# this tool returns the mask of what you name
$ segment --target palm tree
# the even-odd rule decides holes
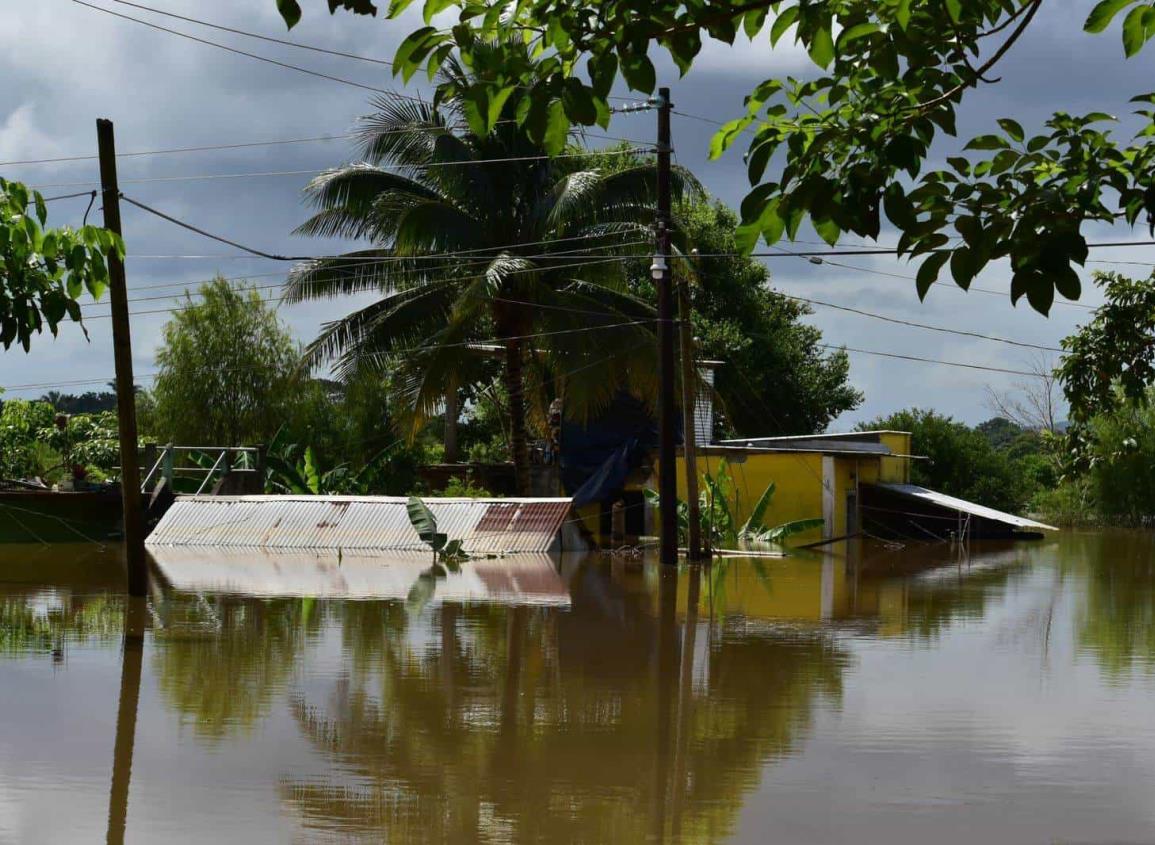
[[[578,146],[552,158],[515,123],[518,95],[513,95],[492,131],[481,136],[463,127],[466,107],[456,99],[436,105],[380,97],[357,133],[362,161],[325,172],[307,185],[306,196],[319,211],[297,230],[300,234],[368,239],[373,247],[298,266],[289,277],[288,302],[370,291],[381,294],[374,303],[328,325],[306,351],[307,365],[332,364],[339,377],[365,367],[394,367],[414,431],[460,387],[475,382],[480,349],[496,352],[503,358],[503,381],[508,394],[510,442],[519,494],[529,492],[529,469],[526,412],[527,369],[565,394],[567,414],[583,414],[605,404],[623,387],[645,398],[652,395],[655,365],[652,307],[627,293],[621,257],[648,254],[656,188],[655,167],[623,152],[620,168],[597,167]],[[701,191],[689,176],[679,171],[673,181],[678,196]]]

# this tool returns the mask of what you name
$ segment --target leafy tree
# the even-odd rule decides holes
[[[945,493],[1009,512],[1019,512],[1025,508],[1033,491],[1033,486],[1007,454],[996,450],[984,434],[952,419],[930,410],[911,408],[859,425],[860,430],[886,429],[911,432],[913,453],[928,458],[912,462],[912,482]]]
[[[336,373],[342,377],[362,368],[397,369],[396,383],[413,421],[412,431],[440,410],[446,393],[477,381],[481,357],[470,346],[488,338],[501,347],[509,414],[510,445],[519,490],[528,491],[529,471],[526,412],[527,375],[562,385],[570,413],[607,402],[623,384],[648,397],[653,385],[653,310],[626,291],[620,261],[595,260],[597,249],[625,250],[638,241],[649,241],[654,203],[654,170],[649,164],[609,173],[587,165],[577,149],[564,158],[544,158],[545,148],[511,122],[523,99],[514,94],[487,109],[509,121],[480,131],[457,128],[478,104],[456,97],[432,106],[382,98],[358,135],[366,162],[338,168],[321,175],[306,188],[309,200],[321,210],[298,230],[305,234],[369,239],[375,247],[296,268],[285,291],[290,302],[373,290],[381,295],[375,303],[329,325],[310,346],[305,360],[312,365],[336,360]],[[678,174],[676,188],[690,191],[689,180]],[[448,76],[463,80],[464,71],[451,65]]]
[[[1155,273],[1143,280],[1135,280],[1116,273],[1094,273],[1095,282],[1103,289],[1106,303],[1095,310],[1092,320],[1062,342],[1066,354],[1058,370],[1059,378],[1071,408],[1072,419],[1077,423],[1085,423],[1096,415],[1118,410],[1125,402],[1146,402],[1149,389],[1155,382]]]
[[[123,257],[123,244],[114,233],[95,227],[45,229],[47,209],[43,195],[20,184],[0,178],[0,346],[7,350],[14,341],[29,352],[32,335],[47,329],[55,336],[64,318],[80,323],[82,319],[78,298],[86,291],[98,300],[107,286],[106,255],[115,253]]]
[[[6,401],[0,409],[0,477],[18,478],[36,475],[50,468],[43,465],[42,456],[38,449],[38,435],[41,430],[52,426],[54,414],[52,407],[42,402],[15,399]]]
[[[722,401],[716,421],[718,433],[734,437],[803,434],[823,431],[837,415],[860,405],[863,395],[849,384],[849,358],[843,350],[828,354],[822,348],[822,331],[801,321],[812,309],[769,288],[769,272],[763,264],[747,257],[734,257],[737,217],[721,203],[684,204],[678,215],[681,250],[697,249],[702,258],[677,263],[676,271],[689,275],[694,329],[699,357],[719,359],[724,363],[716,372],[716,389]],[[657,297],[646,262],[631,265],[631,283],[640,295],[652,300]]]
[[[116,410],[117,405],[115,392],[103,392],[87,391],[82,394],[70,394],[57,391],[50,391],[41,397],[40,401],[50,404],[59,412],[70,414],[95,413],[106,411]]]
[[[157,434],[163,439],[190,445],[234,446],[268,441],[281,425],[286,410],[295,400],[297,349],[281,322],[256,291],[233,287],[223,277],[201,286],[199,302],[189,296],[164,329],[164,341],[156,356],[159,372],[154,386]]]
[[[992,260],[1009,259],[1013,273],[1010,296],[1046,314],[1056,294],[1078,298],[1081,284],[1074,268],[1088,256],[1083,223],[1136,223],[1144,212],[1155,229],[1155,93],[1136,96],[1146,126],[1130,141],[1117,141],[1101,124],[1114,119],[1102,112],[1076,116],[1057,111],[1035,135],[1012,118],[998,120],[998,130],[958,144],[945,169],[924,169],[933,141],[956,136],[956,112],[970,91],[993,81],[1000,62],[1035,21],[1044,0],[753,0],[749,2],[658,0],[548,0],[515,4],[485,0],[425,0],[425,25],[405,37],[394,56],[394,73],[406,80],[423,68],[432,74],[447,62],[462,61],[474,75],[444,79],[437,93],[474,104],[464,115],[478,135],[490,130],[503,112],[499,104],[524,91],[516,118],[532,136],[558,153],[570,124],[607,126],[610,116],[607,99],[619,76],[631,90],[650,94],[658,83],[649,47],[662,47],[686,75],[706,39],[731,44],[740,36],[767,42],[767,57],[789,32],[822,72],[815,78],[772,77],[759,84],[746,98],[746,111],[717,132],[710,152],[717,157],[740,138],[748,138],[747,169],[753,189],[742,204],[743,245],[795,236],[805,218],[831,244],[845,232],[875,239],[886,217],[900,231],[899,253],[924,259],[917,273],[917,291],[923,296],[945,267],[963,289]],[[1148,0],[1100,0],[1082,25],[1090,33],[1103,32],[1121,17],[1124,55],[1134,56],[1155,32],[1155,9]],[[330,0],[329,7],[376,15],[369,0]],[[287,25],[295,25],[302,15],[298,0],[276,0]],[[460,8],[455,26],[431,26],[434,14]],[[388,16],[398,16],[413,0],[390,0]],[[783,162],[775,176],[765,174],[772,159]]]
[[[1138,525],[1155,517],[1155,407],[1150,403],[1155,397],[1155,388],[1148,392],[1145,403],[1122,403],[1107,412],[1098,415],[1089,421],[1088,473],[1096,506],[1100,517],[1109,521]]]

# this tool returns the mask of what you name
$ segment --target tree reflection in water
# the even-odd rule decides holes
[[[218,742],[251,729],[269,710],[276,696],[285,690],[303,654],[309,638],[321,625],[314,601],[307,599],[260,600],[226,596],[210,597],[187,595],[168,599],[155,608],[162,621],[154,630],[153,669],[164,701],[203,741]]]
[[[340,606],[349,670],[322,700],[296,699],[293,708],[303,731],[336,765],[330,780],[286,780],[282,792],[310,830],[310,837],[402,841],[642,841],[648,838],[703,842],[721,839],[732,827],[740,803],[766,761],[791,751],[805,734],[818,700],[838,697],[845,657],[823,633],[786,633],[717,620],[707,634],[698,631],[689,602],[678,602],[678,582],[651,569],[611,579],[599,564],[585,564],[571,580],[572,609],[444,604],[413,620],[394,604],[365,603]]]
[[[1135,672],[1155,673],[1155,549],[1149,535],[1125,532],[1084,535],[1066,554],[1066,561],[1086,568],[1083,607],[1077,622],[1077,643],[1080,650],[1092,654],[1107,679],[1121,683],[1129,680]]]

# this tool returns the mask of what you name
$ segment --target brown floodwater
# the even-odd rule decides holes
[[[651,561],[528,558],[471,562],[442,580],[422,576],[425,559],[191,554],[164,555],[149,599],[128,601],[116,549],[0,546],[0,843],[33,843],[680,842],[691,843],[1149,843],[1155,841],[1155,539],[1132,533],[1071,533],[1045,542],[973,547],[846,548],[784,559],[731,559],[707,569],[666,572]]]

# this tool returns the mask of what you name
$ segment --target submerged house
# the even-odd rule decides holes
[[[799,538],[805,543],[867,535],[886,539],[936,541],[952,538],[1032,538],[1055,528],[911,484],[912,462],[925,459],[912,453],[910,432],[871,431],[834,434],[713,440],[713,400],[707,388],[699,394],[694,413],[698,476],[716,475],[724,460],[735,491],[731,505],[736,522],[743,523],[768,485],[775,484],[775,492],[764,520],[767,525],[821,518],[823,526]],[[652,419],[635,400],[623,396],[600,420],[581,426],[570,424],[563,431],[561,446],[562,481],[585,528],[605,545],[656,532],[657,515],[644,493],[657,487],[656,430]],[[685,451],[679,448],[677,461],[678,497],[686,497]]]

